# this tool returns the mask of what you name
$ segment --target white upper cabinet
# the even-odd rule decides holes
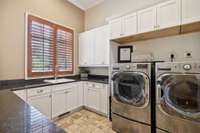
[[[200,21],[200,0],[182,0],[182,24],[186,24]]]
[[[113,39],[114,39],[127,36],[135,34],[137,34],[137,14],[135,13],[131,13],[133,14],[130,14],[126,16],[112,20],[109,22],[110,26],[110,38]]]
[[[181,24],[181,11],[180,0],[170,0],[168,1],[158,5],[157,8],[157,26],[155,26],[159,29],[160,29],[176,26]]]
[[[152,31],[154,31],[156,28],[157,23],[156,22],[156,7],[150,7],[152,8],[143,9],[145,10],[138,11],[138,32],[141,33]]]
[[[99,65],[109,65],[109,29],[108,25],[101,27],[96,29],[95,32],[94,50],[94,63],[92,64]]]
[[[92,58],[93,56],[93,49],[94,39],[94,35],[93,31],[86,31],[88,32],[81,33],[79,36],[79,65],[84,66],[86,66],[92,64],[93,60]]]
[[[118,38],[123,35],[122,30],[122,18],[118,18],[118,19],[111,20],[109,23],[110,27],[110,38],[113,39]]]
[[[122,35],[127,36],[137,34],[137,14],[135,13],[133,13],[129,15],[123,17],[123,26],[122,24],[123,28],[123,32],[124,34]]]
[[[79,39],[79,65],[82,66],[108,66],[109,64],[109,29],[107,25],[99,28],[94,29],[90,31],[85,32],[80,34]],[[103,55],[102,53],[103,51]]]

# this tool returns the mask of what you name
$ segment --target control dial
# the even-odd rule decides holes
[[[183,66],[184,70],[188,70],[187,71],[192,69],[192,66],[190,64],[186,64]]]
[[[126,65],[126,69],[130,69],[131,68],[130,65]]]

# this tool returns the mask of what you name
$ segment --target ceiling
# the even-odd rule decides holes
[[[75,5],[83,10],[86,10],[104,1],[105,0],[68,0],[69,2]]]

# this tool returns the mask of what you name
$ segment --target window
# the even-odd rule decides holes
[[[37,77],[50,76],[54,76],[55,74],[60,75],[73,74],[73,64],[74,66],[73,57],[73,50],[74,34],[73,30],[53,23],[31,15],[29,15],[28,18],[28,77]]]

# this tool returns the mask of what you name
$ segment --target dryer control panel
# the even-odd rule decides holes
[[[200,73],[200,62],[166,62],[164,63],[160,63],[156,64],[156,71],[159,72],[163,72],[161,73],[168,72],[174,72],[189,73]]]

